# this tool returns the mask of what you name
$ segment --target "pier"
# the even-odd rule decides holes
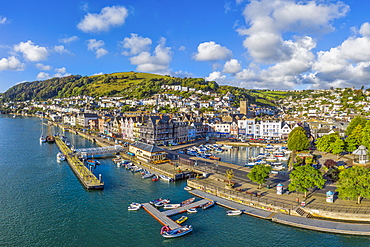
[[[67,146],[61,139],[60,137],[56,136],[55,139],[57,145],[59,149],[66,157],[66,159],[69,165],[80,181],[86,189],[90,190],[94,189],[95,190],[104,189],[104,182],[103,182],[96,178],[96,177],[78,158]]]
[[[149,214],[163,225],[165,226],[167,225],[171,229],[175,229],[181,227],[181,226],[170,218],[168,217],[178,214],[185,212],[186,212],[187,209],[199,207],[210,201],[206,199],[202,199],[202,200],[180,207],[176,209],[169,210],[162,212],[150,204],[148,203],[143,203],[142,206],[146,212],[150,213]]]
[[[109,146],[93,148],[78,149],[74,150],[78,157],[86,159],[89,158],[93,157],[97,157],[108,154],[116,154],[125,150],[124,149],[121,145],[115,145],[113,146]]]
[[[168,217],[162,212],[161,212],[149,203],[143,203],[142,206],[146,212],[150,213],[149,214],[163,225],[166,226],[166,225],[169,226],[170,229],[175,229],[181,227],[181,225],[180,225]]]

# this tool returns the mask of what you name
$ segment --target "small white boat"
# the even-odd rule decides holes
[[[160,178],[164,180],[169,182],[173,181],[173,179],[167,176],[163,175],[159,175]]]
[[[146,174],[142,175],[142,178],[149,178],[154,176],[156,174],[148,173],[144,173]]]
[[[162,228],[161,233],[161,235],[165,238],[173,238],[182,236],[189,233],[193,230],[192,226],[185,226],[171,230],[168,229],[168,227],[165,229]]]
[[[154,204],[155,207],[162,207],[169,203],[171,201],[168,199],[164,199],[155,203]]]
[[[135,202],[131,203],[129,207],[128,208],[129,211],[136,211],[140,209],[141,208],[141,204],[137,203],[133,203]]]
[[[232,211],[227,211],[227,215],[230,216],[234,216],[242,214],[242,211],[240,210],[230,210]]]
[[[40,136],[40,140],[39,138],[40,142],[41,143],[42,143],[46,142],[46,138],[44,136]]]
[[[195,208],[191,208],[186,210],[188,211],[186,212],[191,213],[197,213],[197,209]]]
[[[57,160],[58,162],[63,161],[67,158],[66,157],[63,153],[59,152],[58,152],[57,156]]]
[[[180,204],[165,204],[163,208],[166,209],[173,209],[178,208],[182,205]]]
[[[228,145],[223,145],[223,148],[232,148],[234,146]]]
[[[185,185],[184,190],[188,191],[192,190],[192,188],[188,186],[186,186]]]

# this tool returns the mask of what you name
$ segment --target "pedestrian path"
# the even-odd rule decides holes
[[[308,218],[305,218],[287,215],[282,214],[278,214],[272,217],[272,221],[275,222],[292,226],[313,230],[326,232],[333,233],[347,234],[354,235],[365,235],[370,236],[370,224],[350,223],[338,222]]]
[[[207,193],[199,190],[192,190],[188,192],[196,196],[210,200],[213,200],[218,205],[229,208],[235,210],[243,210],[243,213],[257,217],[266,219],[266,218],[272,214],[272,212],[267,211],[251,207],[227,200]]]

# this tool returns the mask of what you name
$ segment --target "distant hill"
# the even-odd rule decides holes
[[[2,102],[15,101],[22,101],[34,99],[37,100],[46,100],[52,98],[64,98],[81,95],[98,96],[121,96],[127,98],[132,98],[141,99],[150,97],[158,93],[165,92],[161,87],[163,85],[179,85],[192,88],[199,90],[221,93],[223,95],[230,91],[235,97],[237,106],[239,104],[239,100],[248,99],[251,103],[255,103],[265,105],[274,105],[273,101],[288,96],[282,92],[274,94],[273,92],[267,93],[263,90],[258,91],[229,86],[220,86],[214,81],[208,82],[201,78],[179,78],[154,74],[133,72],[118,73],[89,76],[72,75],[67,77],[58,78],[54,78],[42,81],[25,82],[14,86],[2,94]],[[170,93],[180,94],[186,97],[193,93],[187,92],[178,92],[174,91]],[[208,99],[205,95],[203,98]]]

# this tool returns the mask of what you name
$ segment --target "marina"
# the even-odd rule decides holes
[[[0,162],[0,184],[5,188],[0,195],[2,213],[0,217],[1,222],[0,229],[2,233],[1,241],[4,246],[163,246],[174,245],[184,247],[205,245],[226,246],[244,245],[247,241],[249,246],[294,246],[298,244],[304,246],[317,246],[317,239],[320,239],[320,246],[329,247],[354,246],[368,246],[370,242],[367,236],[340,235],[329,232],[319,232],[293,227],[283,224],[275,224],[271,221],[249,216],[255,214],[267,219],[273,213],[261,210],[265,215],[252,208],[237,217],[227,217],[225,207],[215,206],[209,210],[198,210],[197,214],[187,215],[189,219],[185,223],[194,227],[193,233],[179,238],[165,239],[159,233],[160,225],[144,211],[128,211],[127,206],[134,201],[142,202],[161,197],[171,198],[172,202],[180,202],[189,198],[189,193],[184,188],[187,182],[181,181],[170,183],[163,180],[156,182],[142,179],[136,174],[120,168],[109,159],[100,159],[101,165],[96,167],[94,173],[103,175],[105,184],[104,190],[98,190],[87,193],[66,162],[58,163],[55,158],[58,152],[57,146],[46,143],[39,145],[39,119],[21,117],[13,118],[0,116],[0,127],[9,131],[0,133],[0,146],[2,150]],[[85,147],[94,146],[90,142],[73,133],[64,133],[74,146]],[[222,201],[204,192],[204,198],[216,200],[219,206]],[[23,136],[23,144],[19,146],[19,140]],[[55,128],[54,133],[58,133],[59,129]],[[197,190],[198,196],[203,198]]]

